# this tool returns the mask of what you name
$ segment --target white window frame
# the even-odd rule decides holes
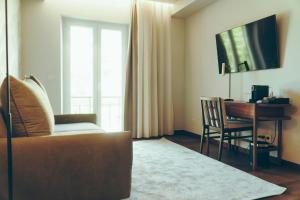
[[[89,27],[93,29],[94,39],[94,62],[93,66],[94,72],[94,92],[93,90],[94,103],[93,107],[94,111],[97,115],[97,121],[99,125],[101,121],[101,58],[101,29],[117,30],[122,32],[123,40],[123,56],[122,60],[123,70],[122,72],[123,76],[123,80],[122,80],[124,87],[122,97],[122,105],[124,105],[125,74],[126,58],[127,54],[128,42],[128,24],[122,24],[112,23],[100,21],[87,20],[68,17],[62,16],[62,40],[61,44],[62,52],[62,82],[62,105],[62,109],[61,109],[63,113],[71,113],[71,106],[70,73],[70,60],[69,62],[70,54],[70,27],[76,25],[78,26]],[[124,109],[124,106],[121,108]]]

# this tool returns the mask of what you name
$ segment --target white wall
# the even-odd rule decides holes
[[[172,70],[173,94],[174,116],[174,126],[175,130],[183,130],[184,128],[184,73],[184,20],[182,19],[172,19]]]
[[[67,16],[100,21],[105,21],[117,23],[128,23],[130,14],[130,0],[47,0],[43,1],[39,0],[22,0],[21,8],[22,18],[22,58],[21,62],[23,75],[34,74],[42,81],[46,88],[55,113],[61,113],[61,54],[60,50],[61,40],[61,16]]]
[[[19,77],[19,39],[20,41],[19,34],[19,21],[20,15],[19,0],[12,0],[8,1],[8,15],[9,45],[9,61],[10,73],[15,76]],[[5,31],[5,2],[4,0],[0,0],[0,83],[1,85],[3,78],[4,80],[6,69],[6,62]]]
[[[22,13],[22,58],[21,62],[22,68],[22,75],[34,74],[42,81],[46,88],[55,113],[61,113],[61,51],[60,53],[61,37],[60,33],[61,25],[61,16],[67,16],[119,23],[129,23],[130,13],[130,6],[131,0],[72,0],[72,4],[69,0],[23,0],[21,5]],[[184,20],[178,19],[172,19],[172,34],[173,88],[175,130],[179,130],[183,129],[183,111],[184,57]]]
[[[276,94],[281,96],[290,97],[293,108],[289,111],[292,116],[292,120],[284,123],[283,138],[283,158],[296,163],[300,163],[300,136],[299,132],[300,128],[300,70],[299,63],[300,41],[300,1],[298,0],[226,0],[221,0],[201,10],[186,20],[185,45],[185,109],[185,129],[195,133],[199,133],[201,124],[200,117],[200,107],[199,96],[216,96],[227,97],[228,91],[228,77],[223,77],[218,74],[217,56],[215,40],[215,34],[240,25],[274,14],[278,15],[281,68],[277,69],[233,74],[232,80],[233,90],[233,98],[246,100],[252,84],[266,84],[271,86]]]

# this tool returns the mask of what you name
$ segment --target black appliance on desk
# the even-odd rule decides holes
[[[269,161],[270,155],[270,144],[268,142],[262,141],[257,141],[257,165],[264,168],[268,168],[270,163]],[[250,164],[252,167],[253,153],[253,144],[251,141],[249,144],[249,158]]]
[[[269,86],[263,85],[253,85],[251,91],[251,99],[248,101],[251,103],[255,103],[259,100],[261,100],[265,97],[268,97],[269,95]]]

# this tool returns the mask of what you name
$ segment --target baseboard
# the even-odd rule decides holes
[[[200,143],[201,135],[189,131],[183,130],[177,130],[173,133],[176,135],[184,135],[196,138],[198,138]],[[300,164],[294,163],[290,161],[284,160],[282,159],[280,164],[286,167],[297,169],[299,169],[300,171]],[[249,154],[249,150],[240,146],[231,145],[235,148],[237,148],[237,151],[243,154]],[[275,157],[270,156],[270,162],[275,164],[279,164],[278,159]],[[209,141],[213,144],[219,144],[219,141],[215,140],[216,139],[212,139]],[[228,143],[225,143],[224,141],[224,148],[229,148],[229,147]]]
[[[199,138],[200,140],[201,136],[201,135],[191,132],[183,130],[175,130],[174,133],[176,135],[187,135],[192,137]]]
[[[294,163],[290,161],[284,160],[283,159],[281,164],[287,167],[295,169],[300,170],[300,164]]]
[[[190,136],[195,138],[199,138],[199,140],[201,139],[201,135],[188,131],[182,130],[177,130],[173,133],[176,135],[183,135]],[[242,153],[248,153],[248,150],[239,146],[236,146],[237,149],[238,147],[238,151]],[[215,139],[211,139],[210,142],[213,144],[219,144],[219,141]],[[226,148],[230,147],[229,146],[228,143],[224,142],[223,146]],[[235,145],[231,145],[234,146],[235,148]]]

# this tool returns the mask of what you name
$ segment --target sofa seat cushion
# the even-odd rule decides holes
[[[83,123],[76,123],[60,124],[56,124],[54,128],[54,134],[58,133],[67,132],[73,132],[90,131],[95,131],[104,132],[100,127],[95,124],[91,123],[81,122]]]

